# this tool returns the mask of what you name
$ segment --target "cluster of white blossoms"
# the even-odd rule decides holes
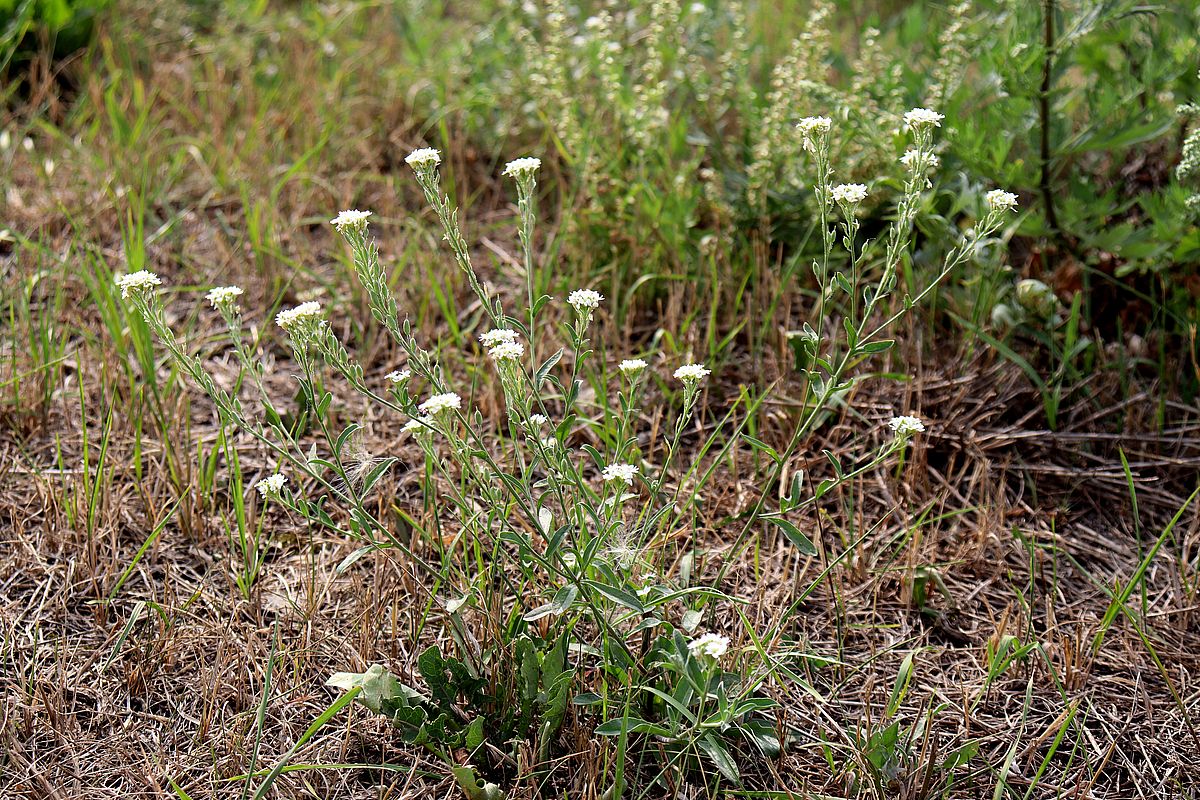
[[[293,333],[320,317],[321,313],[321,305],[315,301],[308,301],[292,308],[281,311],[276,315],[276,323],[288,333]]]
[[[503,172],[504,175],[510,177],[520,180],[526,179],[534,175],[541,165],[541,159],[534,157],[524,157],[513,160],[507,163]]]
[[[987,203],[990,209],[997,212],[1009,211],[1016,210],[1018,203],[1018,196],[1014,193],[999,189],[995,189],[988,192],[985,197]]]
[[[831,193],[833,201],[841,205],[851,206],[856,205],[866,199],[867,195],[867,187],[862,184],[840,184],[832,188]]]
[[[715,660],[719,659],[727,653],[730,642],[728,637],[713,633],[706,633],[692,640],[688,646],[689,652],[694,656],[703,656]]]
[[[287,482],[287,477],[279,472],[257,482],[256,488],[264,499],[278,497],[284,486]]]
[[[207,293],[207,299],[214,309],[230,308],[243,293],[242,287],[232,286],[215,287]]]
[[[140,293],[161,285],[161,281],[155,273],[145,270],[140,270],[135,272],[118,276],[115,280],[116,285],[120,288],[122,298],[128,299],[131,293]]]
[[[509,329],[498,328],[484,332],[479,336],[479,340],[488,350],[490,356],[497,362],[506,361],[514,361],[520,359],[524,352],[523,345],[519,342],[517,332]]]
[[[400,384],[406,382],[411,376],[411,372],[407,369],[389,372],[384,378],[394,384]]]
[[[910,436],[916,433],[924,432],[925,428],[923,423],[920,418],[913,416],[906,415],[891,418],[888,423],[889,428],[896,433],[897,436],[904,437]]]
[[[514,341],[501,342],[489,350],[489,354],[496,362],[507,361],[515,361],[520,359],[524,353],[524,349],[522,344],[514,340]]]
[[[909,148],[900,158],[899,162],[907,169],[915,171],[935,169],[940,166],[940,159],[936,154],[921,150]]]
[[[589,312],[595,310],[604,299],[603,295],[593,290],[586,289],[572,291],[568,297],[568,303],[575,308],[577,312],[584,314]]]
[[[699,382],[711,374],[711,370],[707,369],[703,364],[686,364],[676,369],[673,374],[675,378],[687,384],[694,384]]]
[[[546,425],[549,421],[548,417],[539,413],[534,413],[529,416],[529,421],[533,426],[538,427]]]
[[[634,479],[638,473],[638,467],[634,465],[622,463],[615,463],[607,466],[602,470],[602,479],[607,482],[622,481],[628,486],[632,485]]]
[[[435,166],[441,163],[441,157],[438,150],[431,148],[421,148],[412,152],[405,159],[407,164],[415,169],[425,167]]]
[[[801,120],[796,126],[801,136],[804,149],[808,152],[815,152],[820,138],[828,134],[833,126],[830,117],[808,117]]]
[[[430,430],[434,424],[434,420],[428,416],[422,416],[422,417],[410,419],[402,428],[403,432],[411,433],[415,434],[425,432]]]
[[[487,348],[492,348],[500,344],[516,342],[518,336],[517,332],[509,329],[494,329],[485,332],[478,337],[480,342]]]
[[[361,211],[355,210],[343,210],[334,218],[330,222],[340,233],[347,229],[354,230],[361,230],[366,228],[367,224],[367,220],[373,213],[369,211]]]
[[[940,127],[941,121],[945,119],[944,115],[932,110],[918,107],[912,109],[904,114],[904,121],[911,129],[918,129],[932,126],[936,127]]]
[[[442,412],[461,409],[461,399],[459,395],[453,392],[438,394],[432,396],[418,406],[418,409],[425,414],[432,416]]]
[[[641,359],[625,359],[619,363],[618,368],[621,372],[627,375],[635,375],[639,373],[648,366],[647,362]]]

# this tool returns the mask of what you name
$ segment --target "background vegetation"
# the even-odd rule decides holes
[[[0,794],[16,797],[386,797],[463,791],[446,762],[475,765],[510,796],[693,796],[728,791],[758,796],[951,797],[1182,797],[1198,791],[1200,523],[1193,497],[1200,465],[1197,201],[1200,8],[1106,0],[828,3],[201,2],[0,2],[0,254],[4,332],[0,379]],[[485,282],[515,308],[527,295],[513,193],[500,172],[516,156],[539,156],[536,290],[560,299],[585,286],[607,296],[592,333],[597,365],[644,353],[655,368],[638,420],[654,444],[670,434],[680,396],[666,376],[677,364],[700,360],[714,370],[684,436],[677,482],[694,466],[710,474],[703,503],[654,558],[660,568],[734,599],[697,604],[704,626],[732,637],[736,673],[755,676],[778,752],[751,737],[730,746],[740,784],[711,752],[678,759],[659,732],[596,736],[604,721],[576,680],[555,734],[527,733],[536,707],[555,707],[556,641],[540,642],[534,696],[457,684],[434,696],[440,707],[487,719],[486,746],[466,727],[445,734],[444,759],[324,684],[330,675],[380,665],[425,692],[444,670],[429,653],[456,654],[472,636],[494,646],[491,659],[525,659],[531,646],[489,627],[502,611],[479,608],[457,619],[443,604],[472,588],[470,568],[419,579],[394,552],[373,551],[260,501],[251,486],[275,469],[269,453],[228,429],[121,300],[113,276],[148,268],[164,277],[167,322],[220,379],[239,374],[218,314],[200,300],[211,285],[240,284],[252,348],[282,414],[303,415],[291,352],[269,323],[277,309],[316,299],[376,381],[402,363],[329,220],[340,208],[370,208],[387,282],[401,308],[490,424],[503,424],[502,386],[478,356],[487,315],[453,261],[404,156],[425,145],[442,151],[441,177]],[[807,410],[802,332],[818,303],[810,264],[823,252],[811,166],[794,124],[807,115],[831,116],[837,181],[867,184],[859,241],[885,235],[903,189],[904,112],[917,105],[943,112],[938,157],[886,317],[933,277],[994,186],[1018,193],[1020,212],[901,325],[892,351],[861,365],[853,388],[797,443],[788,438]],[[336,414],[362,425],[362,448],[401,459],[377,484],[378,513],[422,557],[432,557],[445,511],[427,491],[420,448],[399,432],[404,422],[338,392]],[[739,536],[758,491],[782,502],[803,473],[806,493],[891,440],[881,424],[895,412],[921,415],[928,430],[905,452],[791,516],[806,553],[785,527]],[[544,313],[566,324],[561,302]],[[546,354],[570,338],[551,334]]]

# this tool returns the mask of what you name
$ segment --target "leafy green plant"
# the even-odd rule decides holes
[[[14,61],[26,60],[36,48],[38,37],[53,41],[53,54],[61,57],[77,51],[86,45],[92,36],[96,16],[110,5],[110,0],[0,0],[0,71]]]
[[[473,760],[488,759],[485,741],[515,760],[519,743],[530,740],[541,740],[543,751],[548,750],[552,737],[564,721],[574,669],[567,664],[567,639],[565,635],[542,652],[529,637],[522,636],[513,643],[514,659],[508,660],[498,653],[491,674],[485,677],[476,664],[444,655],[434,646],[422,652],[417,660],[418,669],[428,689],[428,695],[406,685],[378,664],[363,673],[338,673],[329,678],[329,685],[348,691],[359,689],[355,700],[392,721],[407,743],[423,746],[445,761],[471,800],[489,800],[503,795],[494,784],[482,783],[474,766],[459,764],[451,754],[463,747]],[[486,688],[493,681],[511,690],[518,702],[510,705],[509,691],[498,697]]]
[[[765,715],[778,705],[774,700],[758,693],[760,687],[745,684],[741,674],[725,672],[720,665],[729,645],[728,638],[710,633],[690,640],[679,630],[659,638],[650,653],[650,665],[658,670],[658,680],[644,684],[641,689],[647,695],[636,717],[629,706],[597,726],[598,735],[627,737],[631,734],[654,735],[667,754],[668,764],[680,768],[701,760],[711,764],[724,779],[736,785],[741,783],[737,757],[731,753],[731,746],[752,744],[760,755],[773,758],[783,752],[775,722]],[[575,698],[578,705],[600,703],[600,697],[588,695]]]
[[[416,662],[425,688],[411,687],[378,665],[364,673],[336,675],[332,682],[396,724],[405,739],[439,754],[471,798],[494,798],[507,768],[489,756],[533,739],[540,759],[548,760],[575,680],[591,675],[574,705],[599,705],[604,713],[596,733],[618,736],[618,752],[665,752],[664,777],[710,764],[726,782],[739,783],[739,759],[730,748],[752,746],[762,755],[777,754],[784,745],[766,715],[774,703],[763,691],[775,669],[761,646],[727,659],[728,637],[696,630],[703,607],[735,602],[717,589],[665,574],[674,531],[687,528],[714,469],[700,466],[712,448],[719,462],[764,398],[743,405],[741,421],[715,420],[690,466],[677,463],[711,371],[701,363],[686,363],[673,370],[678,413],[652,452],[636,434],[653,357],[622,359],[615,367],[617,387],[610,390],[606,368],[592,366],[591,330],[605,298],[592,288],[570,292],[556,350],[553,333],[542,321],[552,300],[540,292],[535,244],[537,158],[516,159],[504,171],[515,183],[528,308],[515,316],[478,276],[457,213],[439,183],[440,152],[422,147],[407,158],[462,277],[475,295],[485,329],[478,337],[491,359],[505,419],[492,430],[452,387],[455,380],[402,317],[368,227],[370,212],[344,211],[332,221],[352,252],[354,267],[376,321],[406,355],[406,366],[380,378],[371,376],[338,339],[319,304],[310,300],[277,315],[291,348],[304,424],[287,421],[272,401],[241,323],[238,286],[214,288],[207,300],[221,315],[241,371],[236,385],[256,390],[265,412],[261,421],[251,419],[237,391],[222,389],[168,328],[155,274],[143,270],[117,278],[117,284],[178,367],[212,398],[223,424],[240,428],[271,450],[282,469],[256,483],[262,496],[322,527],[359,540],[362,555],[378,551],[463,592],[443,602],[452,649],[426,648]],[[901,310],[884,315],[884,302],[896,290],[928,173],[934,167],[933,134],[943,115],[917,108],[905,115],[914,145],[901,159],[907,176],[897,218],[883,239],[878,270],[860,236],[859,210],[869,192],[863,184],[833,184],[830,118],[807,118],[799,132],[815,166],[823,256],[811,266],[821,292],[813,319],[801,334],[805,388],[798,421],[784,453],[753,437],[743,439],[771,457],[774,471],[855,385],[854,367],[893,347],[883,333],[977,250],[1017,203],[1009,192],[991,191],[977,226],[950,251],[934,281],[905,298]],[[375,495],[397,458],[368,452],[359,422],[340,427],[329,381],[334,376],[384,410],[407,417],[404,428],[424,456],[424,490],[433,505],[450,511],[432,519],[415,547],[378,516]],[[806,555],[816,549],[788,516],[881,464],[925,428],[918,417],[893,417],[894,437],[852,469],[827,452],[834,473],[805,491],[800,479],[774,510],[765,506],[777,471],[760,492],[741,537],[764,524],[780,529]],[[454,755],[462,748],[478,763],[469,767]],[[618,769],[612,788],[619,794],[625,778]],[[658,737],[652,748],[640,734]]]

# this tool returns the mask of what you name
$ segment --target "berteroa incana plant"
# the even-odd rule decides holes
[[[926,427],[918,417],[903,414],[889,420],[894,436],[859,468],[841,469],[803,495],[798,484],[777,509],[766,507],[785,460],[852,387],[857,364],[892,347],[887,330],[996,231],[1017,198],[1000,190],[989,192],[981,219],[949,253],[935,281],[890,304],[929,173],[937,166],[932,137],[943,116],[923,108],[905,114],[913,146],[899,159],[907,177],[882,248],[860,243],[857,210],[873,189],[864,184],[835,184],[830,157],[831,119],[812,116],[797,127],[814,172],[824,252],[811,266],[819,300],[795,341],[804,383],[802,413],[783,454],[745,435],[731,411],[696,449],[680,445],[700,412],[713,370],[701,363],[677,363],[662,384],[680,403],[667,436],[652,440],[637,435],[651,377],[667,360],[650,353],[631,354],[612,369],[587,367],[606,298],[591,288],[576,288],[556,315],[546,313],[554,300],[535,291],[537,158],[516,159],[503,172],[515,183],[526,290],[525,309],[514,315],[478,277],[455,209],[440,187],[438,150],[418,149],[406,159],[443,231],[451,255],[486,315],[487,329],[478,335],[505,400],[505,417],[498,430],[467,403],[455,374],[421,343],[391,293],[366,211],[344,210],[331,221],[349,248],[376,322],[391,336],[406,363],[376,379],[335,336],[322,305],[310,301],[280,312],[276,319],[291,347],[305,423],[279,414],[243,332],[238,287],[213,288],[207,298],[223,317],[242,373],[236,384],[257,391],[266,414],[253,420],[238,396],[220,387],[166,324],[157,276],[145,271],[122,276],[116,282],[182,370],[213,400],[222,424],[244,430],[274,456],[277,470],[256,483],[262,498],[362,544],[359,556],[374,551],[394,558],[438,595],[445,635],[411,643],[420,673],[402,680],[377,664],[364,673],[339,673],[329,681],[395,724],[405,739],[439,756],[469,797],[495,800],[522,771],[550,763],[559,729],[568,723],[616,740],[611,797],[626,788],[625,757],[636,751],[659,763],[651,782],[697,770],[736,785],[750,754],[777,755],[790,739],[772,716],[771,687],[781,672],[763,643],[777,641],[776,631],[741,630],[699,632],[706,608],[738,608],[739,600],[672,568],[712,470],[679,463],[685,451],[722,458],[741,440],[768,452],[775,464],[734,547],[766,522],[779,526],[804,554],[814,546],[789,517],[843,482],[877,467]],[[327,383],[333,376],[395,416],[424,456],[424,492],[443,513],[416,537],[398,535],[370,501],[397,456],[366,452],[357,423],[337,430]],[[758,406],[742,397],[737,404],[747,420]],[[565,320],[556,334],[545,321],[550,315]]]

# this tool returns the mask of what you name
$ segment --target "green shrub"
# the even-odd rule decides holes
[[[7,63],[24,61],[39,47],[39,40],[52,42],[54,57],[62,57],[85,47],[91,40],[97,15],[111,4],[111,0],[0,0],[0,66]]]

